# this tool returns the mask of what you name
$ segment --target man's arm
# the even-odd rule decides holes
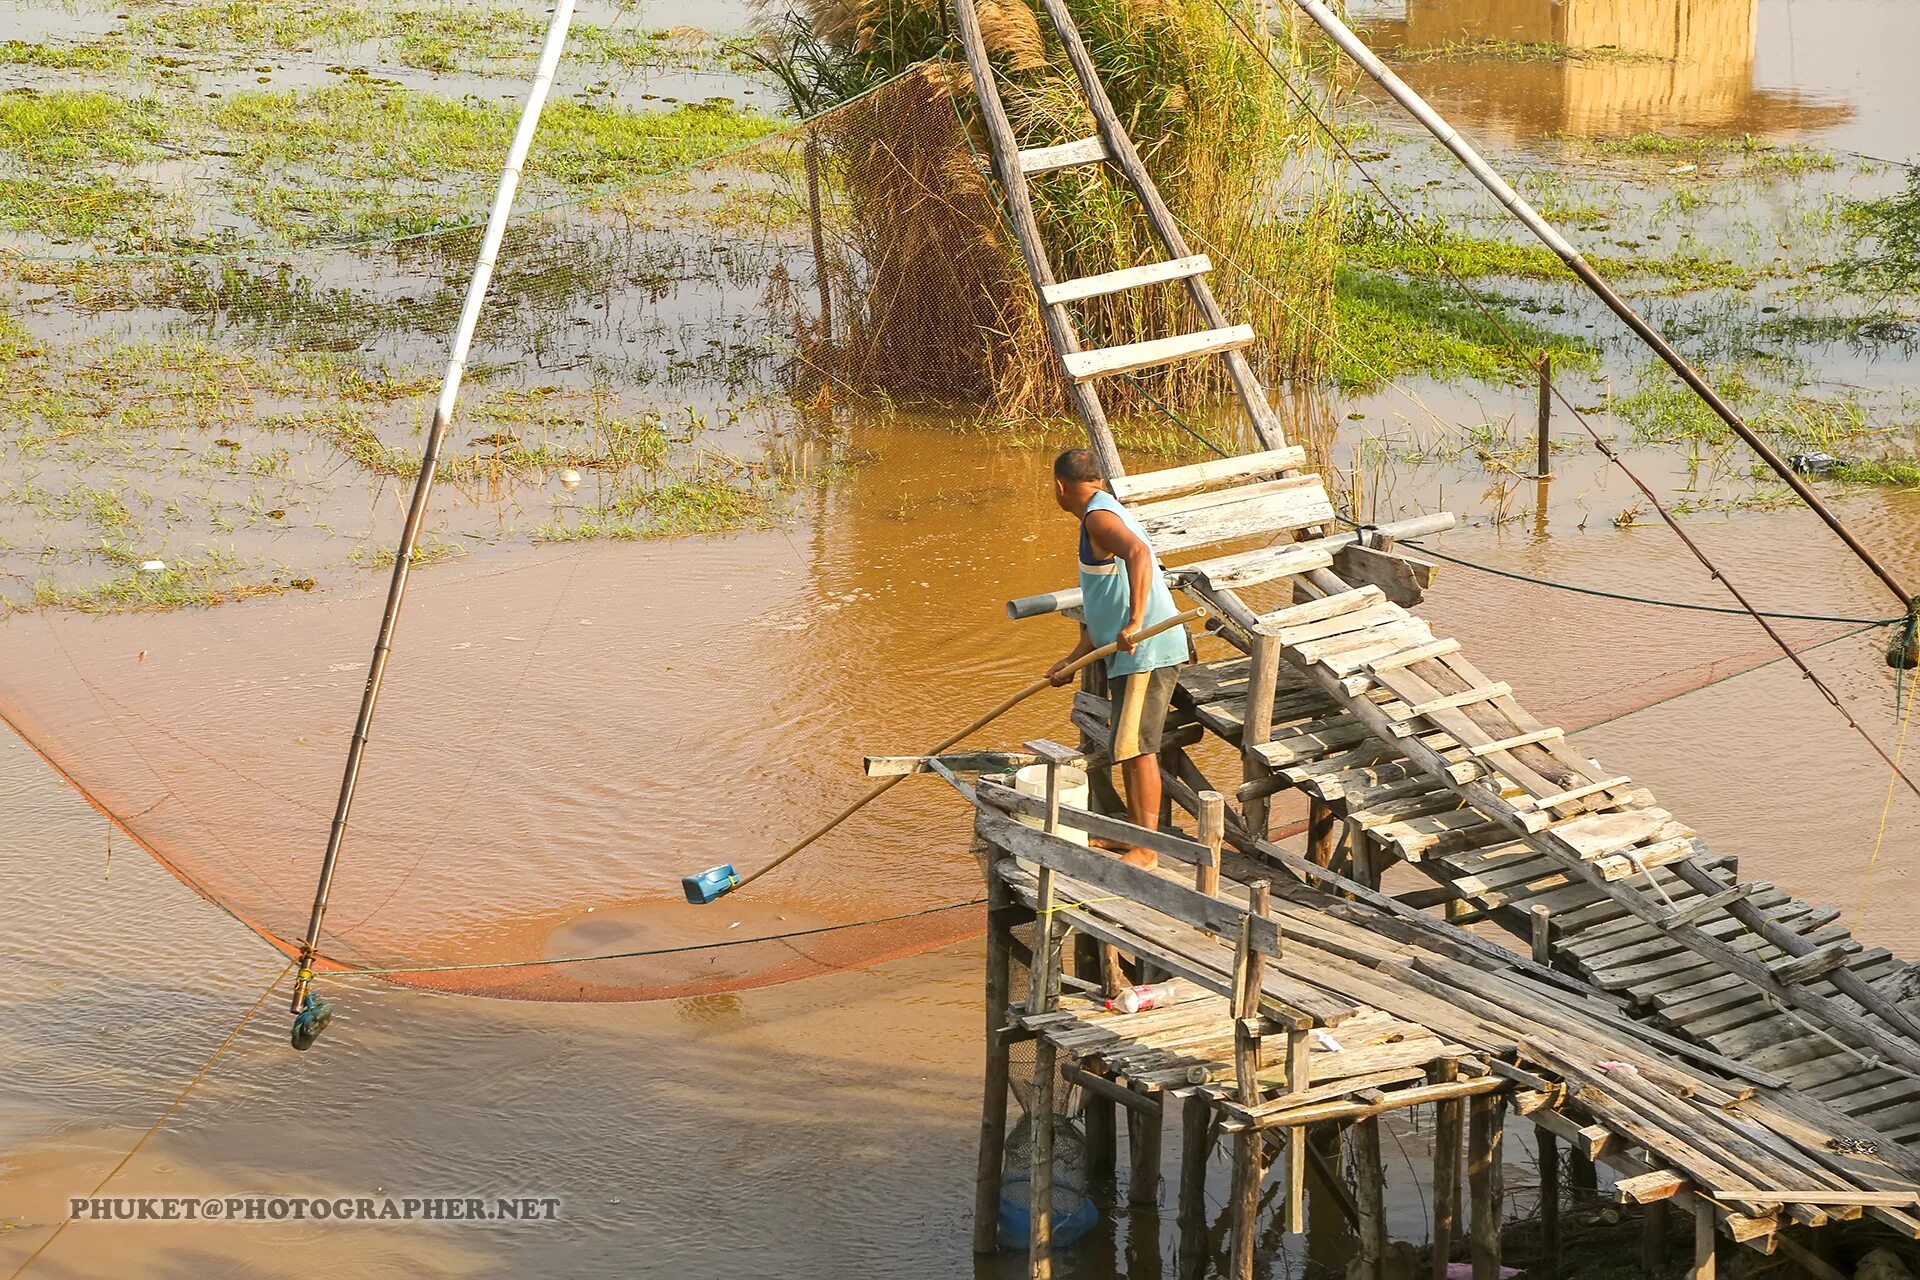
[[[1079,639],[1074,649],[1050,668],[1047,674],[1048,681],[1055,687],[1063,687],[1071,677],[1065,674],[1066,668],[1094,650],[1094,646],[1087,630],[1083,624],[1079,629]]]
[[[1151,549],[1113,511],[1099,510],[1088,515],[1084,523],[1090,539],[1096,548],[1120,559],[1126,565],[1129,587],[1130,615],[1118,638],[1121,652],[1132,653],[1138,632],[1142,629],[1151,594],[1154,559]]]

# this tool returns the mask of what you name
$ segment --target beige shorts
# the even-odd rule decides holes
[[[1156,754],[1161,746],[1164,727],[1179,672],[1177,665],[1108,678],[1113,708],[1110,760],[1116,764],[1139,756]]]

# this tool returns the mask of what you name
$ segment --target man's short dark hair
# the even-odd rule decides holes
[[[1055,458],[1053,469],[1054,476],[1058,479],[1071,482],[1102,483],[1103,479],[1091,450],[1083,447],[1066,449]]]

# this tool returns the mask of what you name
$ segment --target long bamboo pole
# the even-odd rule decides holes
[[[1702,375],[1652,324],[1635,311],[1559,232],[1528,203],[1431,105],[1387,67],[1322,0],[1293,0],[1302,11],[1464,165],[1495,198],[1568,266],[1597,297],[1660,357],[1707,406],[1764,461],[1897,597],[1903,610],[1909,607],[1916,597],[1843,523],[1810,486],[1728,405]]]
[[[847,819],[912,774],[902,773],[887,778],[807,834],[761,868],[741,879],[725,892],[738,892],[783,864],[836,828]],[[1041,677],[1010,696],[979,718],[919,754],[926,756],[937,756],[1034,695],[1054,686],[1049,678]],[[1205,616],[1206,610],[1197,608],[1183,611],[1140,631],[1134,639],[1137,643]],[[1120,645],[1116,642],[1095,649],[1068,666],[1061,675],[1069,677],[1118,651]]]
[[[348,754],[306,934],[301,941],[300,963],[290,1007],[297,1016],[302,1011],[313,977],[311,966],[317,951],[334,874],[345,836],[360,770],[409,577],[411,557],[424,522],[445,434],[449,427],[471,344],[502,242],[523,167],[567,37],[574,8],[573,0],[556,0],[532,82],[501,173],[456,330],[395,559],[389,589]]]

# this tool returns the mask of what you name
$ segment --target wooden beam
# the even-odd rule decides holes
[[[1461,1219],[1461,1150],[1464,1137],[1464,1102],[1448,1098],[1436,1104],[1433,1143],[1434,1170],[1433,1174],[1434,1202],[1432,1236],[1432,1280],[1448,1280],[1448,1268],[1453,1242],[1458,1236]],[[1433,1070],[1434,1084],[1447,1084],[1457,1081],[1459,1073],[1458,1061],[1448,1058],[1437,1063]]]

